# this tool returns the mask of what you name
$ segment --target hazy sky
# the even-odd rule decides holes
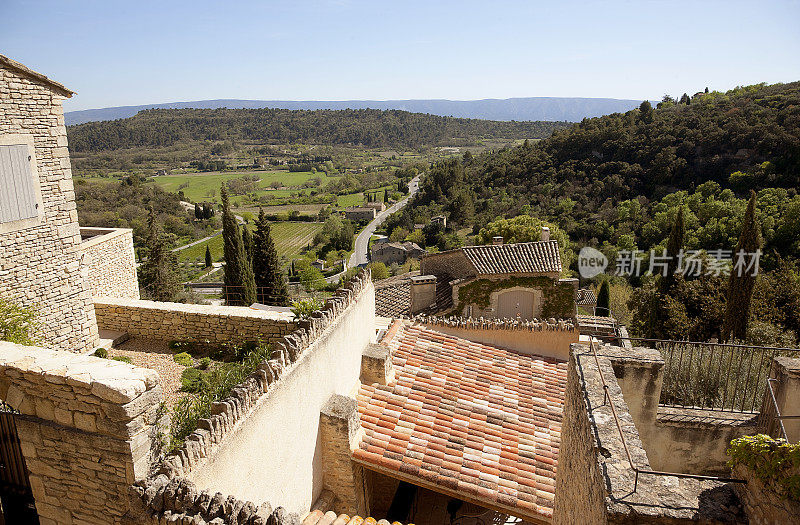
[[[693,93],[706,87],[723,90],[744,84],[800,80],[800,1],[564,1],[373,1],[101,0],[0,0],[0,52],[66,85],[78,94],[64,105],[67,110],[150,103],[221,98],[311,100],[436,98],[465,99],[541,96],[571,96],[658,99],[664,94]]]

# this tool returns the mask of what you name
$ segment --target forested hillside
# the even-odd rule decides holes
[[[474,144],[476,139],[484,137],[516,139],[548,137],[555,129],[567,127],[568,123],[552,122],[506,122],[452,118],[394,110],[384,111],[367,109],[357,110],[317,110],[313,111],[274,109],[154,109],[143,111],[133,117],[120,120],[88,123],[69,127],[68,133],[70,148],[72,152],[93,152],[140,147],[164,147],[201,141],[218,141],[253,142],[263,144],[285,144],[299,142],[311,144],[360,144],[367,147],[392,147],[415,148],[425,146]]]
[[[412,205],[390,219],[389,229],[409,229],[439,213],[446,213],[454,230],[471,226],[474,234],[496,219],[528,215],[550,222],[568,235],[575,251],[586,244],[600,248],[613,262],[619,250],[663,249],[678,211],[682,206],[685,225],[683,248],[697,250],[734,249],[751,189],[756,192],[756,215],[764,241],[762,267],[770,273],[759,279],[758,297],[773,299],[756,306],[762,321],[793,330],[800,330],[800,271],[800,194],[800,82],[787,84],[750,86],[723,93],[701,93],[677,103],[667,98],[655,109],[648,103],[627,113],[589,119],[537,143],[439,163],[430,171]],[[681,281],[681,293],[663,301],[672,318],[686,320],[679,326],[657,333],[638,330],[649,335],[708,339],[718,332],[721,313],[720,301],[728,282],[720,279],[712,283],[706,280]],[[639,288],[630,306],[634,311],[652,308],[652,282],[633,279],[630,283]],[[452,234],[427,235],[442,248],[452,247],[459,240]],[[636,325],[636,316],[624,320]]]

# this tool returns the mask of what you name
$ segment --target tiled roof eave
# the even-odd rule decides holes
[[[362,466],[367,469],[401,481],[405,481],[429,490],[459,499],[462,501],[521,518],[534,525],[552,525],[552,514],[547,512],[537,513],[528,512],[516,506],[504,505],[496,501],[471,496],[462,491],[454,490],[427,481],[422,478],[383,467],[360,457],[354,453],[351,458],[353,462]]]

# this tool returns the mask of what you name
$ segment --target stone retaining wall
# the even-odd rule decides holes
[[[109,228],[80,228],[82,241],[80,247],[82,263],[87,269],[89,286],[92,296],[98,296],[140,299],[132,231],[131,229]]]
[[[735,477],[746,480],[746,484],[737,485],[736,490],[744,506],[751,525],[773,525],[794,523],[800,520],[800,502],[788,499],[782,495],[777,487],[756,477],[753,471],[742,465],[737,465],[732,472]]]
[[[157,454],[161,391],[157,372],[116,361],[40,348],[0,342],[0,398],[22,413],[15,418],[23,455],[28,468],[36,507],[42,525],[91,523],[96,524],[121,524],[130,519],[129,486],[148,475],[151,459]]]
[[[135,485],[134,490],[141,502],[138,517],[141,523],[235,523],[253,525],[296,525],[299,521],[298,512],[309,509],[322,490],[322,450],[317,450],[320,410],[333,393],[349,394],[360,374],[361,350],[374,336],[374,289],[369,272],[365,270],[335,293],[311,319],[299,323],[299,328],[276,343],[270,360],[264,363],[226,399],[213,405],[211,417],[199,420],[198,429],[189,435],[182,447],[157,465],[148,479]],[[284,505],[273,509],[270,503]]]
[[[257,310],[246,307],[202,305],[149,301],[134,299],[103,297],[94,297],[95,311],[100,329],[127,333],[131,336],[168,341],[178,340],[205,343],[236,343],[259,340],[269,343],[276,342],[294,330],[296,326],[291,313]]]
[[[567,361],[569,354],[570,345],[579,341],[580,333],[571,319],[515,320],[454,317],[418,316],[413,318],[414,321],[446,334],[527,354],[541,355]]]

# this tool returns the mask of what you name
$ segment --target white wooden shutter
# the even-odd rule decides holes
[[[36,195],[28,145],[24,144],[17,145],[0,145],[0,223],[9,222],[37,217],[38,213]]]

